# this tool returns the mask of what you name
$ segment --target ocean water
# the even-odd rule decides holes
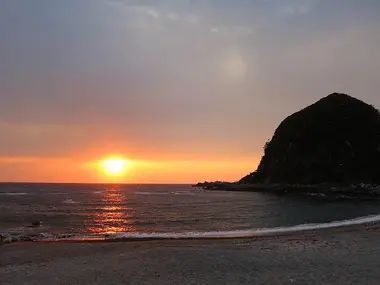
[[[93,184],[43,184],[1,183],[0,188],[0,233],[4,236],[29,237],[35,240],[64,239],[152,238],[186,238],[251,236],[269,233],[340,226],[380,220],[380,201],[324,201],[315,197],[282,197],[263,193],[207,191],[185,185],[125,185]],[[36,221],[42,221],[41,226],[31,226]]]

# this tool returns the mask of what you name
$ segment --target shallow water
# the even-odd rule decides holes
[[[380,203],[376,201],[357,202],[351,201],[328,202],[312,197],[282,197],[261,193],[205,191],[185,185],[115,185],[93,184],[40,184],[2,183],[0,187],[0,233],[11,235],[25,235],[37,238],[96,237],[107,235],[112,237],[141,238],[153,237],[174,238],[184,237],[245,236],[269,233],[275,231],[301,230],[305,228],[339,226],[340,224],[322,224],[380,214]],[[42,221],[42,227],[30,227],[33,221]],[[351,224],[351,220],[341,225]],[[378,219],[374,217],[370,221]]]

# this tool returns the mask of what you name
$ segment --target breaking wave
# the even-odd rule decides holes
[[[20,235],[1,234],[3,241],[15,242],[16,241],[54,241],[99,241],[116,240],[120,241],[137,240],[163,240],[206,239],[221,239],[244,238],[250,238],[266,236],[271,236],[281,234],[295,234],[293,233],[315,230],[336,228],[375,223],[380,221],[380,215],[373,215],[352,219],[325,223],[305,224],[293,226],[255,229],[247,230],[223,231],[195,232],[174,233],[176,232],[162,233],[140,233],[136,232],[117,234],[93,235],[85,235],[80,236],[69,234],[65,234],[55,235],[47,233],[30,236]]]
[[[7,196],[17,196],[24,195],[28,195],[28,193],[22,192],[6,192],[4,193],[0,193],[0,195]]]
[[[72,199],[65,199],[65,200],[61,202],[64,204],[77,204],[80,202],[75,201]]]
[[[225,231],[198,232],[176,233],[129,233],[116,236],[116,238],[127,239],[190,239],[213,238],[246,238],[270,235],[292,233],[314,230],[334,228],[373,223],[380,221],[380,215],[371,216],[361,217],[353,219],[340,221],[336,221],[325,223],[305,224],[293,226],[283,227],[266,228],[249,230]]]

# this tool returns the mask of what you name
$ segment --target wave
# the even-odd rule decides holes
[[[135,194],[140,195],[170,195],[170,193],[168,192],[144,192],[139,191],[135,192]]]
[[[362,225],[380,222],[380,215],[373,215],[352,219],[325,223],[303,224],[294,226],[266,228],[246,230],[224,231],[194,232],[186,232],[150,233],[144,233],[134,232],[118,234],[90,235],[85,235],[63,234],[55,235],[47,233],[41,233],[37,235],[27,236],[19,234],[15,235],[3,233],[0,233],[4,238],[12,242],[17,241],[40,241],[44,242],[65,241],[97,241],[118,240],[122,241],[135,240],[173,240],[196,239],[222,239],[245,238],[249,238],[289,234],[314,230],[328,229],[345,227],[357,225]]]
[[[12,196],[29,195],[37,196],[40,195],[68,195],[72,193],[68,192],[51,192],[35,193],[17,192],[0,192],[0,196]],[[78,194],[79,192],[75,193]]]
[[[267,228],[248,230],[224,231],[198,232],[176,233],[128,233],[117,236],[115,238],[128,239],[191,239],[214,238],[245,238],[258,237],[268,235],[283,234],[287,234],[314,230],[334,228],[373,223],[380,221],[380,214],[375,216],[371,216],[361,217],[353,219],[340,221],[336,221],[325,223],[304,224],[293,226],[281,227]]]
[[[65,199],[65,200],[61,202],[64,204],[77,204],[80,202],[75,201],[72,199]]]
[[[189,196],[196,195],[196,193],[188,191],[182,191],[164,192],[146,192],[138,191],[134,193],[138,195],[184,195]]]
[[[7,196],[15,196],[24,195],[28,195],[28,193],[22,192],[6,192],[4,193],[0,193],[0,195]]]
[[[171,194],[177,195],[192,196],[196,195],[198,194],[190,191],[177,191],[179,192],[175,192]]]

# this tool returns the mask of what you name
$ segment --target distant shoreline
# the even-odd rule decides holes
[[[331,183],[327,183],[311,185],[307,184],[292,184],[270,183],[261,183],[251,184],[215,181],[217,182],[201,182],[194,185],[193,186],[201,189],[213,191],[229,191],[252,192],[259,192],[280,195],[312,196],[328,199],[367,199],[380,198],[380,186],[376,185],[363,184],[353,185],[343,185]]]

